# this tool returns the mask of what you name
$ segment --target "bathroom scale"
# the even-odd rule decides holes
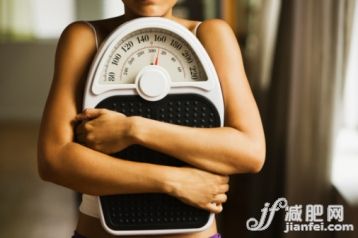
[[[193,33],[178,23],[164,18],[156,17],[143,17],[128,22],[118,27],[104,42],[99,49],[90,69],[84,93],[83,108],[104,108],[122,113],[128,116],[136,115],[164,122],[186,126],[207,128],[214,127],[219,127],[223,125],[224,108],[222,94],[218,77],[212,62],[204,48]],[[133,194],[102,196],[98,198],[101,222],[106,231],[114,235],[152,235],[197,232],[208,228],[213,221],[215,215],[203,210],[187,205],[175,198],[165,194],[151,193],[147,194]],[[154,151],[139,145],[133,145],[113,155],[119,158],[133,161],[173,166],[190,166],[171,156]]]

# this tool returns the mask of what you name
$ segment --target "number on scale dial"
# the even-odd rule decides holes
[[[173,82],[187,82],[206,81],[207,77],[202,66],[191,47],[182,38],[171,32],[161,29],[149,28],[135,31],[125,37],[116,44],[107,60],[101,82],[103,84],[133,84],[139,72],[145,67],[151,65],[157,65],[164,69],[169,73],[170,77]]]

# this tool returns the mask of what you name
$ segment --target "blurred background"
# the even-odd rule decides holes
[[[214,18],[224,19],[230,24],[237,36],[243,55],[247,74],[259,107],[264,124],[267,144],[267,160],[261,173],[253,175],[239,175],[231,177],[231,188],[228,201],[219,219],[219,229],[225,238],[286,237],[344,238],[357,237],[357,232],[298,232],[284,233],[284,212],[277,213],[272,224],[266,231],[259,232],[247,231],[246,222],[250,217],[260,218],[265,202],[273,203],[278,197],[285,197],[290,204],[340,204],[344,206],[344,223],[353,225],[358,230],[358,5],[355,0],[184,0],[178,2],[174,14],[199,20]],[[124,12],[121,0],[0,0],[0,230],[0,237],[10,238],[25,237],[71,237],[76,224],[77,208],[76,194],[71,190],[52,184],[43,182],[38,178],[36,160],[36,147],[39,124],[52,77],[54,57],[57,41],[63,29],[70,23],[77,20],[90,20],[120,15]]]

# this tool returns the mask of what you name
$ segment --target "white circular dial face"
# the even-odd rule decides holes
[[[171,81],[176,82],[186,82],[207,81],[207,76],[195,53],[185,40],[170,31],[157,28],[149,28],[135,31],[125,37],[115,44],[106,62],[100,82],[102,84],[134,84],[137,74],[145,67],[151,65],[157,65],[165,69],[170,75]]]

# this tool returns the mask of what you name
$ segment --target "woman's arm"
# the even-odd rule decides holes
[[[92,194],[108,194],[122,192],[132,192],[133,184],[140,184],[135,189],[139,192],[162,190],[161,184],[159,176],[152,176],[158,172],[158,168],[140,164],[137,170],[131,170],[133,163],[126,161],[119,161],[109,156],[92,150],[74,142],[73,123],[75,116],[80,109],[83,87],[83,80],[86,76],[86,72],[95,53],[95,43],[93,40],[93,34],[84,23],[74,23],[64,31],[59,42],[56,56],[54,77],[49,96],[47,102],[42,121],[38,146],[39,170],[40,174],[43,178],[74,189],[81,192]]]
[[[219,77],[224,97],[225,113],[225,126],[221,128],[214,128],[208,129],[179,126],[139,117],[132,117],[130,121],[131,129],[130,137],[132,142],[173,156],[198,168],[225,175],[249,172],[258,172],[262,167],[265,156],[265,143],[263,130],[258,110],[245,74],[241,54],[236,38],[231,29],[226,23],[220,20],[210,20],[202,23],[198,31],[198,37],[206,49],[214,64]],[[92,109],[79,115],[80,120],[86,118],[91,120],[81,125],[77,133],[91,135],[91,138],[82,138],[82,142],[95,149],[105,152],[123,149],[122,145],[107,142],[123,142],[123,134],[119,131],[114,130],[103,133],[105,125],[110,121],[102,120],[103,116],[111,112],[105,111],[100,112]],[[118,119],[116,124],[117,128],[124,126]],[[112,129],[116,127],[114,122]],[[103,122],[96,122],[96,119]],[[87,124],[87,128],[83,127]]]
[[[83,85],[90,63],[95,53],[95,44],[92,31],[84,23],[74,23],[65,30],[59,42],[56,55],[54,78],[48,98],[42,120],[38,144],[38,163],[40,176],[44,179],[70,188],[80,192],[95,195],[126,193],[161,192],[175,196],[188,203],[216,212],[220,212],[222,203],[226,200],[225,193],[228,189],[228,178],[191,168],[178,168],[127,161],[109,156],[74,142],[74,123],[76,115],[81,109]],[[213,200],[219,205],[212,204]]]

